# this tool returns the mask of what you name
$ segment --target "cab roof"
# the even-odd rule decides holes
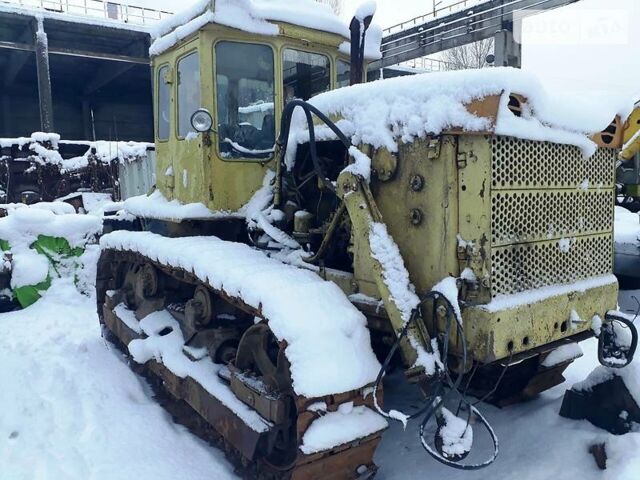
[[[226,26],[259,35],[276,36],[280,33],[280,28],[275,21],[336,35],[344,39],[343,45],[340,45],[340,50],[348,52],[350,34],[348,25],[335,14],[330,7],[312,0],[297,0],[293,2],[289,0],[201,0],[190,7],[157,24],[150,34],[154,40],[149,51],[152,56],[159,55],[208,24],[213,23]],[[374,27],[371,32],[375,33],[369,41],[369,50],[379,51],[380,37],[377,33],[378,28]]]

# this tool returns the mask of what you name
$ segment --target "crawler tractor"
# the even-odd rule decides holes
[[[274,29],[269,35],[224,22],[226,2],[219,0],[197,12],[196,21],[166,33],[152,46],[158,183],[153,194],[128,200],[125,208],[141,220],[143,232],[114,232],[102,238],[97,283],[98,312],[106,334],[129,355],[157,389],[160,400],[179,420],[224,449],[245,477],[321,479],[371,478],[377,469],[372,456],[389,419],[407,420],[406,415],[384,409],[381,379],[386,371],[398,365],[426,396],[421,442],[433,457],[451,466],[462,466],[469,449],[469,428],[487,423],[470,401],[455,413],[445,408],[446,398],[456,389],[502,405],[528,398],[563,381],[562,372],[580,353],[576,343],[593,335],[592,318],[608,321],[607,311],[616,309],[617,283],[611,272],[616,149],[621,146],[622,120],[605,120],[606,130],[581,139],[583,150],[557,134],[558,144],[497,128],[501,121],[535,123],[545,131],[557,131],[537,119],[526,92],[495,86],[503,75],[520,79],[519,73],[498,69],[396,79],[341,88],[361,75],[364,34],[371,17],[352,21],[352,59],[344,54],[345,35],[294,24],[276,12],[259,20]],[[455,103],[435,102],[426,110],[454,120],[415,128],[421,108],[397,109],[400,119],[380,123],[394,140],[382,140],[366,126],[377,117],[366,110],[373,102],[402,97],[408,103],[432,88],[430,80],[447,87],[433,95],[453,99]],[[485,82],[494,86],[457,95],[454,89]],[[437,422],[436,438],[427,436],[428,421]],[[589,159],[582,153],[593,146]]]

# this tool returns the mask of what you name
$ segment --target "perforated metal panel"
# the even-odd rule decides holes
[[[601,190],[550,190],[528,191],[497,191],[492,194],[492,246],[551,239],[570,236],[610,232],[614,206],[614,193],[610,188]]]
[[[497,189],[574,188],[587,180],[592,187],[613,187],[614,181],[616,152],[612,149],[600,149],[591,158],[585,159],[579,148],[573,146],[496,136],[492,141],[492,188]]]
[[[608,274],[612,268],[612,234],[594,236],[580,237],[574,238],[568,251],[561,251],[559,240],[522,244],[493,248],[491,254],[492,276],[492,295],[515,293],[551,285],[572,283],[581,279]]]
[[[500,294],[511,294],[552,285],[572,283],[579,280],[610,273],[612,269],[612,241],[614,194],[615,150],[600,148],[591,158],[585,159],[578,147],[504,137],[493,137],[491,165],[491,293],[493,297]]]

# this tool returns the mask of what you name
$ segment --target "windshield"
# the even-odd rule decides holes
[[[220,153],[226,158],[265,158],[272,154],[275,140],[274,93],[274,61],[272,49],[263,45],[224,41],[216,44],[216,76],[218,131]]]

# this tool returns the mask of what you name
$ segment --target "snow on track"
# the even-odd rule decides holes
[[[365,316],[355,308],[336,284],[323,280],[315,273],[281,263],[246,245],[223,241],[215,237],[198,237],[168,238],[148,232],[135,232],[117,231],[101,237],[100,245],[104,249],[112,248],[137,252],[161,263],[191,271],[201,280],[231,296],[241,298],[252,307],[261,310],[275,336],[280,340],[286,340],[288,345],[285,352],[290,362],[294,390],[300,395],[310,398],[355,390],[375,381],[380,365],[373,352]]]
[[[94,300],[80,295],[70,281],[57,280],[40,301],[25,310],[0,315],[0,467],[0,480],[173,480],[177,478],[192,480],[224,480],[236,478],[222,453],[200,441],[184,428],[173,423],[168,414],[152,399],[150,389],[127,366],[119,352],[101,338]]]

